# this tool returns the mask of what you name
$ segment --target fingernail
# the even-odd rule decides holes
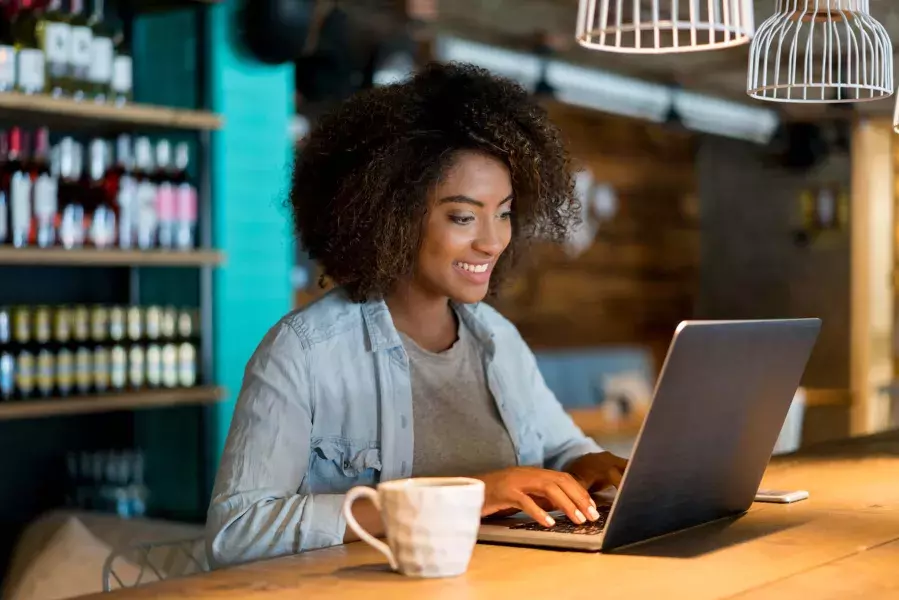
[[[588,507],[588,512],[592,520],[594,521],[598,520],[600,516],[598,512],[595,507],[590,507],[589,509]]]
[[[595,509],[597,506],[593,498],[591,497],[589,498],[591,506]]]
[[[545,519],[545,522],[548,527],[552,527],[555,525],[555,521],[551,516],[547,515]]]
[[[583,514],[580,510],[575,510],[575,515],[576,519],[579,524],[583,523],[587,520],[586,519]]]

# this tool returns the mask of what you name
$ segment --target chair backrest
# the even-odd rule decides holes
[[[209,570],[205,549],[205,539],[201,537],[133,544],[113,551],[105,562],[103,572],[103,588],[106,592],[121,588],[129,588],[157,581],[190,575]]]

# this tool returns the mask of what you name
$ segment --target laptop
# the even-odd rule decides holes
[[[556,527],[547,528],[521,513],[512,518],[483,520],[478,539],[484,542],[605,552],[746,512],[751,507],[820,330],[820,319],[788,319],[743,321],[684,321],[677,327],[657,382],[651,407],[642,425],[622,481],[610,504],[600,505],[600,521],[577,526],[562,515],[556,518]]]

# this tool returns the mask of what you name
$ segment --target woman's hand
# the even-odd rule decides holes
[[[607,452],[584,455],[574,460],[567,465],[564,471],[568,473],[583,487],[591,492],[599,491],[608,486],[620,487],[622,477],[627,464],[627,460]]]
[[[513,467],[476,477],[485,483],[485,500],[481,516],[496,516],[523,511],[540,523],[552,527],[555,523],[544,509],[554,509],[563,511],[574,523],[582,524],[588,520],[594,521],[599,518],[596,506],[585,487],[569,474],[555,471],[531,467]]]

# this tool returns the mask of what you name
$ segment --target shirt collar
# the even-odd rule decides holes
[[[362,312],[370,352],[376,352],[402,346],[402,341],[397,330],[394,325],[387,306],[383,299],[369,299],[362,304]],[[450,302],[453,307],[481,345],[489,348],[493,347],[495,334],[477,310],[478,304],[467,304]]]

